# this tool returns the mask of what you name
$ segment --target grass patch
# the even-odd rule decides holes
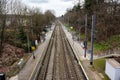
[[[67,29],[71,31],[76,32],[74,28],[72,30],[71,27],[73,27],[67,24],[63,24],[66,25],[64,26],[68,28]]]
[[[112,41],[120,43],[119,40],[120,42],[120,35],[113,35],[115,36],[111,36],[109,40],[109,42],[114,42]]]
[[[85,38],[85,34],[80,34],[80,40],[84,40]]]
[[[115,36],[111,36],[107,41],[98,43],[94,43],[94,51],[97,55],[99,52],[100,51],[105,51],[109,49],[120,48],[120,35],[113,35]]]
[[[100,74],[101,72],[104,77],[104,79],[102,80],[111,80],[109,78],[105,73],[105,62],[106,62],[105,58],[100,58],[102,59],[98,59],[94,60],[94,67]]]
[[[107,41],[109,45],[110,43],[110,46],[115,47],[119,47],[120,48],[119,44],[120,46],[120,35],[113,35],[115,36],[111,36],[108,40],[109,41]]]
[[[94,51],[96,54],[100,52],[98,51],[104,51],[108,49],[109,49],[109,45],[104,43],[94,43]]]
[[[67,29],[70,30],[72,29],[69,27],[72,27],[67,24],[64,24]]]

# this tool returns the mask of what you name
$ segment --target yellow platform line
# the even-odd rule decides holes
[[[36,61],[36,64],[32,72],[31,71],[30,78],[27,80],[31,80],[31,79],[35,71],[35,69],[36,69],[39,62],[39,59],[37,63]]]

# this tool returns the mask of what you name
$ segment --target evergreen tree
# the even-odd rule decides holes
[[[27,41],[27,37],[25,31],[24,32],[23,27],[21,27],[20,30],[19,35],[19,39],[20,39],[22,43],[26,43]]]

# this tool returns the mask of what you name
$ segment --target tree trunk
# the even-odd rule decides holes
[[[3,45],[2,45],[4,41],[4,35],[6,24],[6,14],[3,19],[3,21],[1,33],[1,37],[0,48],[0,54],[1,54],[3,47]]]

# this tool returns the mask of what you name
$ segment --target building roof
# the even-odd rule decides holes
[[[107,62],[113,66],[115,68],[120,68],[120,63],[114,58],[110,59],[107,59]]]
[[[116,57],[118,58],[113,58],[120,63],[120,57]]]

